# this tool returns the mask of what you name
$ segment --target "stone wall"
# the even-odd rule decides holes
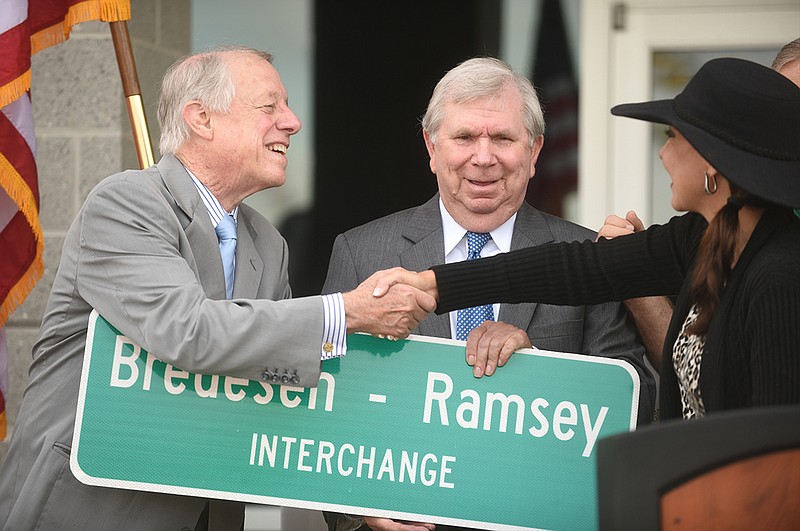
[[[120,170],[138,166],[111,35],[107,23],[87,22],[75,26],[68,41],[40,52],[33,57],[31,91],[37,146],[36,158],[41,199],[40,217],[45,240],[44,261],[45,273],[25,302],[11,315],[6,328],[9,356],[9,391],[6,403],[9,436],[0,445],[0,461],[4,458],[26,385],[31,355],[60,256],[64,235],[89,191],[101,179]],[[158,131],[155,114],[156,101],[161,75],[174,60],[190,51],[191,0],[131,0],[132,17],[128,24],[156,161],[158,157]]]

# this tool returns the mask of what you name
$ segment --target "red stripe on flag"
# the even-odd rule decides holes
[[[23,278],[34,262],[36,255],[36,240],[27,220],[21,212],[17,213],[0,234],[0,248],[5,249],[3,259],[0,263],[0,300],[5,301],[11,291]],[[24,296],[13,302],[19,304],[24,300]]]
[[[0,151],[19,175],[27,187],[36,204],[37,210],[39,206],[39,194],[38,187],[37,170],[34,156],[25,140],[6,116],[0,111]],[[0,180],[1,184],[5,180]],[[14,197],[10,192],[10,196]]]
[[[29,8],[28,15],[32,34],[56,24],[63,22],[72,6],[79,3],[85,2],[87,0],[29,0]]]
[[[18,77],[22,76],[30,67],[31,61],[31,51],[29,27],[26,21],[12,28],[7,31],[0,34],[0,50],[4,50],[0,55],[0,87],[1,87],[11,82]]]

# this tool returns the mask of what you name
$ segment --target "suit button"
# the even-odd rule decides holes
[[[280,376],[277,372],[277,370],[271,374],[271,381],[274,383],[279,383],[280,381]]]
[[[323,351],[328,354],[330,354],[333,350],[333,345],[331,342],[327,342],[323,344]]]
[[[281,382],[282,384],[286,384],[290,382],[290,375],[286,372],[285,371],[283,375],[281,375]]]
[[[267,369],[266,370],[262,372],[260,376],[263,382],[264,381],[270,381],[272,377],[272,373]]]
[[[291,377],[291,382],[295,384],[299,384],[300,382],[299,375],[298,377],[296,370]]]

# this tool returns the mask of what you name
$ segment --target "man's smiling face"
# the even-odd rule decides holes
[[[531,146],[528,133],[524,125],[521,97],[515,87],[507,86],[495,97],[485,97],[464,103],[446,102],[435,145],[427,133],[425,139],[430,157],[430,168],[436,174],[440,194],[445,207],[453,218],[463,227],[476,232],[489,232],[508,220],[519,208],[524,200],[528,181],[535,173],[535,163],[543,142],[543,137],[539,136]]]
[[[301,122],[289,108],[286,91],[275,68],[268,62],[253,54],[238,54],[230,57],[228,63],[235,86],[235,95],[228,113],[213,115],[214,127],[214,141],[220,144],[219,153],[223,153],[228,160],[229,176],[229,186],[236,187],[247,195],[263,189],[281,186],[285,182],[287,162],[286,153],[289,147],[290,137],[300,130]]]

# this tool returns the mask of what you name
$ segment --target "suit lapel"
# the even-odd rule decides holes
[[[438,194],[416,209],[403,231],[403,237],[411,244],[400,253],[400,265],[406,269],[416,271],[422,271],[444,262],[444,242],[441,215],[439,211],[439,196]],[[448,314],[442,315],[430,314],[425,320],[421,322],[417,330],[417,334],[435,337],[450,338],[451,334],[449,318]]]
[[[204,208],[199,214],[205,214],[205,216],[197,215],[184,230],[195,258],[195,264],[200,282],[209,298],[215,300],[222,300],[226,299],[224,274],[218,240],[211,224],[210,218]]]
[[[233,298],[256,298],[260,284],[264,265],[263,261],[256,251],[255,241],[258,236],[250,223],[245,211],[240,208],[237,229],[236,265]]]
[[[554,241],[554,238],[542,214],[527,203],[523,202],[515,222],[511,245],[511,250],[520,249]],[[527,303],[525,304],[501,304],[498,320],[511,324],[523,330],[528,330],[538,303]]]
[[[208,297],[215,300],[226,299],[224,275],[217,237],[206,209],[195,186],[183,165],[173,155],[166,155],[159,162],[157,166],[167,189],[175,201],[174,211],[180,219],[189,243],[199,281]]]

